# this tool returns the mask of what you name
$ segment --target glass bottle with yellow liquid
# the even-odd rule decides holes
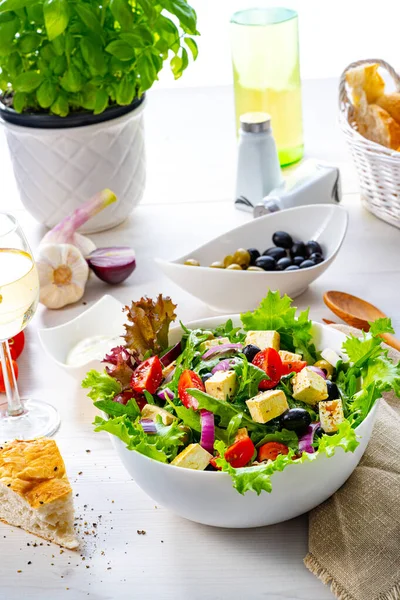
[[[237,128],[239,131],[240,115],[250,112],[265,112],[270,114],[281,166],[289,165],[301,159],[303,155],[303,137],[301,87],[299,60],[298,33],[298,17],[295,11],[283,8],[257,8],[236,12],[232,17],[230,26]]]

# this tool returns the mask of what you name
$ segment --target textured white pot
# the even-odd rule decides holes
[[[86,233],[94,233],[114,227],[124,220],[141,200],[145,185],[145,164],[143,112],[145,101],[139,106],[123,116],[95,124],[76,127],[49,129],[22,126],[3,121],[16,179],[24,206],[35,219],[48,227],[52,227],[95,193],[104,188],[109,188],[117,195],[118,201],[101,212],[81,230]]]

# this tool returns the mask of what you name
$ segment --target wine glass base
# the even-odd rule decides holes
[[[15,439],[22,440],[30,440],[40,437],[53,435],[59,427],[60,423],[60,418],[57,410],[51,405],[41,400],[22,400],[24,407],[24,413],[18,416],[9,416],[7,410],[7,405],[0,407],[0,442],[11,441]]]

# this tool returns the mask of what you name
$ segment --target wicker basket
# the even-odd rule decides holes
[[[367,209],[381,219],[395,226],[400,228],[400,152],[389,149],[367,139],[358,133],[354,115],[354,110],[347,94],[345,76],[349,69],[365,64],[377,63],[390,74],[395,84],[397,91],[400,91],[400,77],[392,67],[384,61],[379,59],[368,59],[351,63],[342,74],[340,81],[339,93],[340,123],[355,163],[359,179],[362,201]]]

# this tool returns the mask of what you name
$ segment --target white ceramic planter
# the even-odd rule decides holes
[[[140,106],[123,116],[95,124],[76,127],[53,129],[20,126],[3,121],[16,179],[24,206],[35,219],[48,227],[52,227],[95,193],[104,188],[109,188],[117,195],[118,201],[103,211],[81,229],[86,233],[99,232],[113,227],[125,220],[132,210],[141,200],[145,185],[145,164],[143,112],[145,101]]]

